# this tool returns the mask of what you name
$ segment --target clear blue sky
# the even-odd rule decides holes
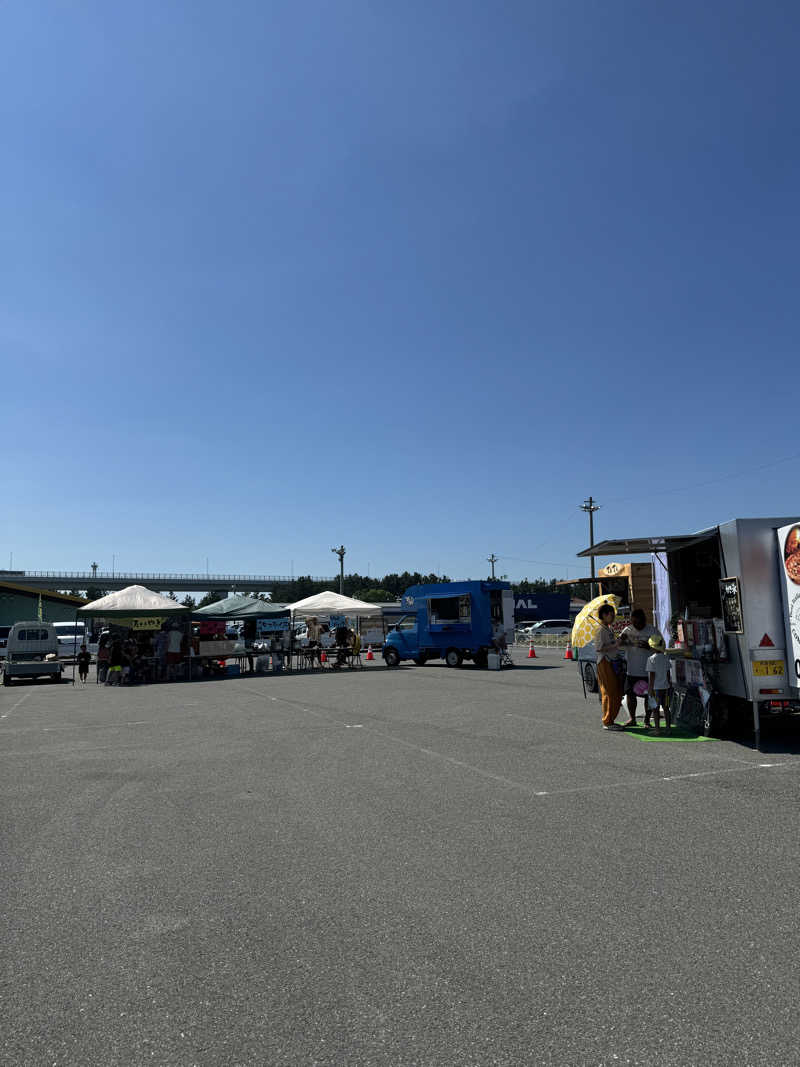
[[[433,569],[479,578],[493,550],[510,576],[577,574],[587,523],[577,506],[591,492],[600,502],[597,537],[690,530],[735,516],[800,513],[798,219],[800,7],[783,2],[504,2],[336,2],[11,0],[0,9],[3,145],[0,340],[3,368],[0,564],[33,568],[111,567],[172,570],[227,571],[334,573],[331,546],[345,542],[347,570]]]

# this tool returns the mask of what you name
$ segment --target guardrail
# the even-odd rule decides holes
[[[569,635],[542,635],[533,637],[534,648],[546,647],[559,648],[566,648],[569,643],[570,639]],[[518,634],[515,637],[514,645],[518,648],[528,648],[531,640],[529,636]]]

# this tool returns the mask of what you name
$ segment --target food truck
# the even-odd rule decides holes
[[[665,638],[671,660],[673,695],[672,718],[702,728],[707,735],[723,733],[751,720],[758,745],[762,715],[800,712],[800,519],[789,517],[735,519],[691,534],[606,540],[578,554],[582,557],[652,553],[654,622]],[[586,681],[587,658],[578,658],[578,667]]]
[[[429,660],[443,658],[449,667],[459,667],[464,660],[472,660],[479,667],[488,666],[488,655],[514,639],[514,603],[510,583],[502,581],[476,581],[470,582],[440,583],[412,586],[402,595],[401,605],[405,612],[385,639],[383,657],[388,667],[395,667],[403,660],[410,660],[420,666]]]

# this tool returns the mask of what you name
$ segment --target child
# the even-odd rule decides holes
[[[86,645],[82,643],[80,652],[77,657],[76,661],[77,663],[80,681],[85,684],[87,679],[90,662],[91,658]]]
[[[660,734],[659,708],[663,708],[666,728],[668,733],[671,725],[670,712],[669,687],[669,678],[670,662],[665,652],[664,638],[659,634],[650,637],[648,643],[653,652],[647,660],[648,682],[647,712],[645,719],[645,726],[649,726],[651,710],[655,721],[654,734]]]

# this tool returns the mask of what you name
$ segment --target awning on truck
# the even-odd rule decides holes
[[[658,553],[676,551],[718,536],[718,526],[706,530],[684,535],[664,535],[604,540],[576,554],[580,557],[605,556]]]

